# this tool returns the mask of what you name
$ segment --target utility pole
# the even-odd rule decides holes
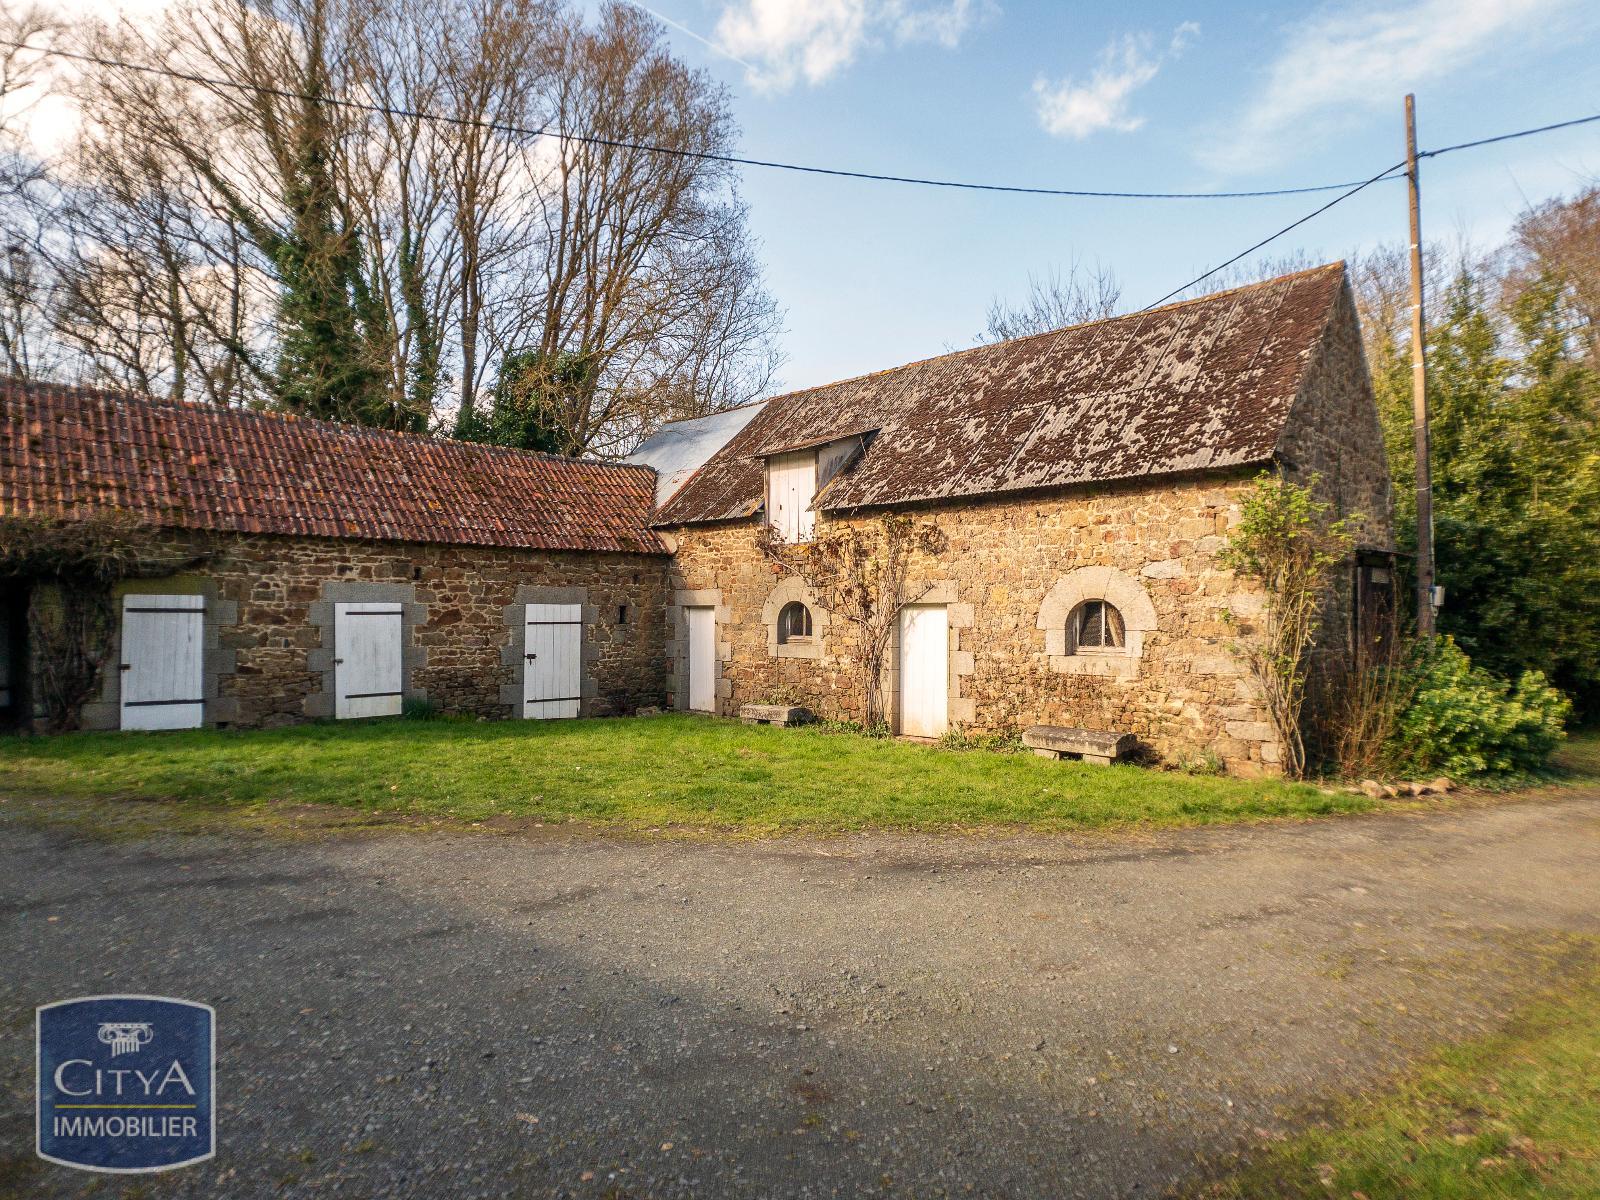
[[[1420,219],[1420,195],[1414,94],[1405,95],[1406,146],[1406,172],[1409,201],[1412,323],[1411,335],[1417,538],[1417,622],[1419,635],[1431,638],[1435,629],[1433,600],[1434,584],[1434,562],[1429,419],[1426,386],[1423,259]]]

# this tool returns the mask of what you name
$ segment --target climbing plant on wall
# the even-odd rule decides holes
[[[1262,613],[1236,647],[1259,686],[1281,749],[1283,769],[1291,777],[1302,777],[1306,768],[1306,749],[1302,723],[1309,669],[1309,652],[1317,636],[1335,570],[1348,559],[1353,544],[1352,517],[1331,520],[1331,505],[1314,497],[1315,475],[1306,486],[1264,472],[1243,502],[1241,517],[1221,555],[1222,564],[1260,583],[1266,595]],[[1244,624],[1237,615],[1227,614],[1236,628]]]
[[[856,662],[864,728],[874,732],[887,726],[882,683],[884,667],[901,610],[927,595],[928,587],[914,589],[907,579],[914,554],[938,556],[948,547],[944,533],[934,524],[890,513],[868,523],[819,523],[811,542],[786,543],[776,528],[767,524],[757,531],[756,544],[763,557],[786,573],[801,578],[821,606],[833,617],[845,620],[855,628],[859,650]]]
[[[21,515],[0,516],[0,580],[23,580],[35,589],[28,613],[28,641],[33,650],[34,691],[51,730],[76,729],[82,708],[99,686],[101,665],[110,651],[115,625],[113,586],[121,580],[169,575],[200,563],[204,556],[164,541],[158,529],[127,514],[111,512],[73,520]],[[47,602],[40,585],[49,587]]]

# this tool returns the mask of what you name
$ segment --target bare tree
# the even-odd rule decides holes
[[[24,142],[23,131],[28,111],[39,98],[47,81],[44,57],[16,45],[48,46],[59,33],[59,23],[42,7],[0,11],[0,61],[0,211],[6,236],[0,244],[0,366],[8,373],[25,376],[44,371],[52,364],[48,335],[42,312],[42,297],[49,283],[37,249],[37,235],[29,205],[29,189],[43,177],[43,169]]]
[[[670,57],[661,26],[628,4],[605,3],[593,27],[570,15],[555,32],[550,44],[551,122],[561,132],[552,139],[549,166],[539,180],[544,230],[532,352],[551,374],[577,382],[566,389],[546,389],[549,424],[559,431],[568,453],[623,453],[667,417],[692,415],[746,399],[771,376],[778,312],[763,289],[732,167],[714,156],[733,153],[735,132],[726,91]]]
[[[1532,207],[1520,217],[1512,233],[1506,285],[1515,294],[1543,275],[1557,281],[1562,287],[1572,333],[1583,343],[1590,368],[1600,369],[1600,185],[1592,184],[1571,198],[1556,199]]]
[[[726,94],[670,57],[660,26],[630,7],[613,5],[589,20],[557,0],[525,5],[517,0],[187,0],[152,30],[92,28],[83,37],[96,52],[147,70],[101,65],[78,74],[69,89],[85,120],[30,202],[42,230],[30,247],[44,267],[18,261],[0,286],[0,309],[44,315],[73,375],[142,391],[228,403],[263,403],[364,423],[471,431],[509,363],[521,372],[550,363],[548,400],[568,453],[623,453],[664,420],[747,400],[766,386],[776,361],[777,312],[762,283],[730,165],[701,157],[734,148]],[[14,319],[0,311],[0,349],[22,362]]]
[[[1075,259],[1064,272],[1055,266],[1042,276],[1029,275],[1027,295],[1019,302],[1011,302],[996,296],[991,300],[986,319],[986,328],[979,341],[997,342],[1115,316],[1121,297],[1121,287],[1111,269],[1097,262],[1090,267]]]

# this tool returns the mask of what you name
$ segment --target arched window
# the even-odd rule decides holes
[[[812,613],[801,601],[790,601],[780,610],[777,627],[777,641],[781,646],[799,640],[809,640],[812,636]]]
[[[1125,623],[1121,613],[1106,600],[1086,600],[1075,607],[1069,618],[1067,632],[1069,653],[1092,652],[1123,653],[1126,648]]]

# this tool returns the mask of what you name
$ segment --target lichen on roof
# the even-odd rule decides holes
[[[759,508],[763,493],[763,457],[777,447],[812,445],[876,429],[868,451],[818,496],[817,507],[831,511],[1007,493],[1252,465],[1271,460],[1311,357],[1347,284],[1343,263],[1332,264],[1152,310],[974,348],[774,398],[660,508],[658,526],[747,518]]]

